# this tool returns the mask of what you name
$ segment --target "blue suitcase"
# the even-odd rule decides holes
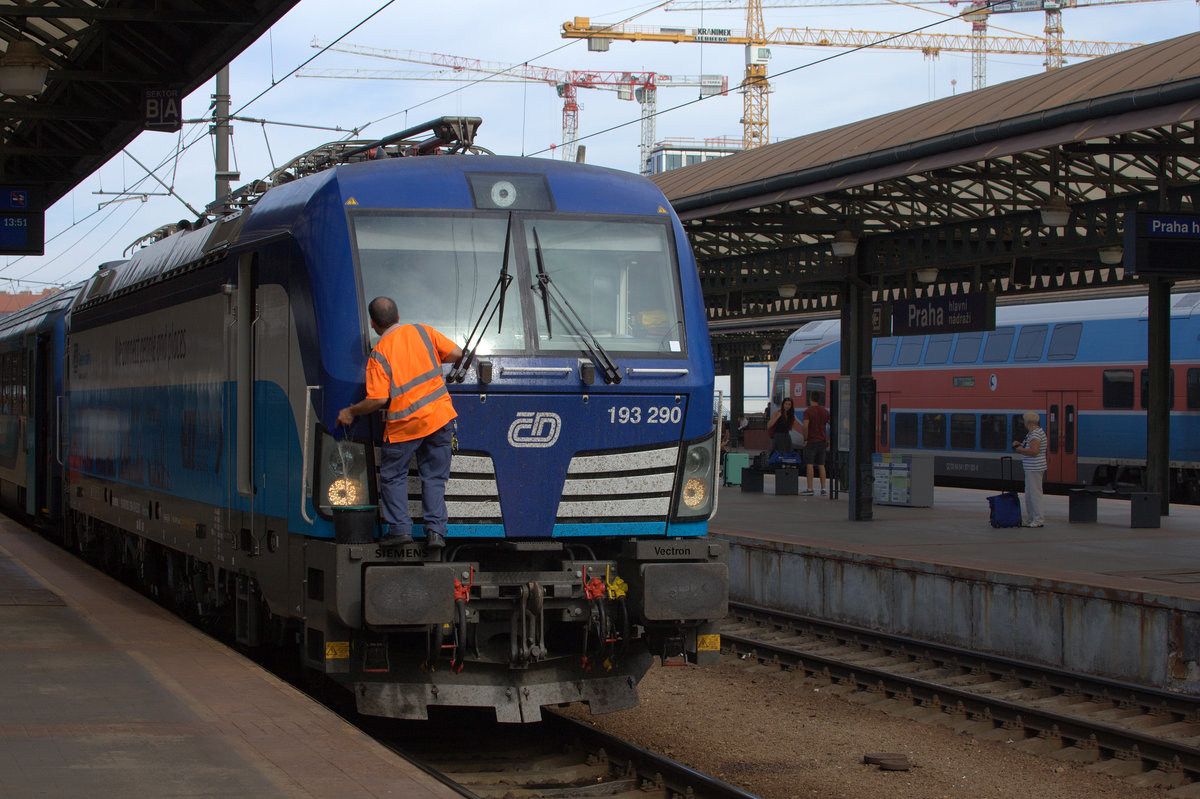
[[[1011,490],[987,498],[990,508],[990,524],[994,527],[1021,527],[1022,520],[1019,494],[1015,491]],[[1001,461],[1001,472],[1002,480],[1006,466],[1008,471],[1008,479],[1011,485],[1013,466],[1011,456],[1002,456]]]
[[[1005,492],[998,495],[987,497],[990,508],[990,524],[994,527],[1019,527],[1021,523],[1021,514],[1020,501],[1016,492]]]

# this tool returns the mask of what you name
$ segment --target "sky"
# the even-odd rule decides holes
[[[667,10],[660,1],[629,5],[617,0],[562,0],[551,5],[537,0],[459,0],[446,14],[416,13],[402,0],[303,0],[231,64],[231,92],[234,114],[260,121],[234,121],[233,160],[243,183],[265,176],[277,165],[326,142],[347,138],[373,140],[447,114],[482,117],[477,143],[498,154],[554,158],[562,136],[562,102],[553,87],[543,83],[340,79],[287,75],[303,64],[306,70],[354,69],[436,73],[438,67],[316,48],[332,41],[398,52],[412,51],[566,70],[644,71],[672,75],[722,74],[736,87],[744,71],[744,49],[737,45],[614,41],[607,53],[587,52],[587,41],[560,38],[561,24],[575,17],[645,26],[745,29],[745,9]],[[179,133],[146,132],[46,212],[46,255],[0,259],[0,291],[33,291],[82,281],[104,262],[123,259],[131,245],[163,224],[195,217],[178,198],[171,196],[132,159],[139,160],[197,210],[214,200],[213,149],[206,122],[192,122]],[[800,136],[970,90],[970,53],[944,53],[930,60],[918,52],[773,46],[768,70],[771,141]],[[1126,0],[1122,3],[1065,9],[1063,40],[1151,43],[1200,30],[1198,0]],[[765,27],[905,32],[937,23],[923,33],[969,34],[969,23],[947,17],[961,11],[964,4],[905,5],[881,0],[879,5],[831,5],[763,8]],[[629,171],[638,170],[639,106],[609,91],[581,89],[578,133],[589,163]],[[660,88],[655,139],[741,137],[742,96],[735,92],[697,102],[697,88]],[[1034,74],[1043,70],[1041,57],[999,55],[988,58],[988,86]],[[993,14],[989,34],[1040,36],[1046,24],[1043,12]],[[197,120],[208,114],[215,83],[211,80],[183,101],[184,120]],[[767,3],[837,3],[841,0],[763,0]]]

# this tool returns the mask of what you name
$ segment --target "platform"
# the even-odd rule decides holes
[[[437,799],[459,795],[252,662],[167,613],[152,602],[74,558],[5,517],[0,517],[0,782],[2,797],[166,796],[177,797],[380,797]]]
[[[1200,507],[1173,505],[1157,529],[1131,529],[1128,501],[1099,499],[1096,523],[1070,523],[1067,496],[1046,496],[1043,528],[992,528],[988,521],[987,491],[936,487],[933,507],[873,506],[872,521],[849,521],[847,498],[776,496],[768,484],[762,494],[744,494],[736,488],[721,488],[718,509],[709,529],[731,544],[731,596],[809,615],[1193,694],[1200,694]]]

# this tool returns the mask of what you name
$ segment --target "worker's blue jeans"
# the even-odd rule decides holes
[[[415,453],[422,487],[422,513],[424,530],[446,534],[447,514],[445,499],[445,488],[450,471],[453,424],[448,425],[421,439],[383,444],[380,475],[382,517],[391,526],[390,535],[411,535],[413,524],[409,509],[409,492],[408,485],[409,465]]]

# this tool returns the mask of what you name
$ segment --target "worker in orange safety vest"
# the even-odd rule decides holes
[[[389,526],[389,532],[380,542],[387,544],[411,543],[413,523],[408,508],[408,466],[415,453],[422,486],[422,510],[427,548],[443,548],[447,521],[445,490],[452,455],[453,421],[457,416],[443,378],[441,364],[455,362],[463,356],[461,348],[434,328],[420,324],[400,324],[396,303],[388,297],[377,297],[367,306],[371,327],[381,337],[366,362],[366,398],[339,411],[336,424],[349,427],[356,417],[384,409],[386,422],[380,473],[382,518]]]

